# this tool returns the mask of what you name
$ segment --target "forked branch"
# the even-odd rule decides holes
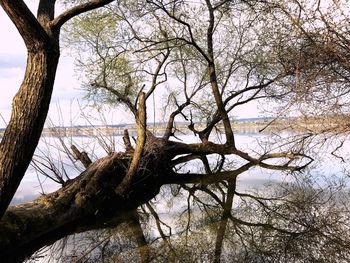
[[[114,1],[115,0],[90,0],[89,2],[83,3],[72,8],[64,12],[54,19],[51,23],[52,28],[56,29],[60,29],[64,23],[65,23],[72,18],[76,16],[85,12],[90,11],[108,4]]]

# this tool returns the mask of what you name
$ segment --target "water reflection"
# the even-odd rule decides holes
[[[156,197],[129,213],[121,215],[117,218],[99,218],[100,222],[96,222],[100,229],[76,233],[60,240],[51,246],[41,249],[26,262],[260,262],[347,262],[350,257],[349,200],[348,178],[339,164],[334,159],[325,161],[328,157],[324,155],[322,161],[315,163],[304,173],[294,173],[264,169],[257,167],[246,166],[229,156],[226,160],[227,168],[238,171],[235,176],[218,176],[206,181],[196,180],[184,182],[174,180],[163,186]],[[241,143],[240,148],[256,150],[255,137],[241,135],[237,140]],[[213,156],[209,159],[210,167],[220,166],[220,156]],[[186,173],[188,167],[183,166],[177,169]],[[196,166],[196,162],[190,162],[191,169]],[[196,172],[205,172],[201,167]]]
[[[275,183],[252,192],[241,192],[236,189],[237,180],[219,181],[213,184],[167,185],[161,188],[161,193],[154,199],[125,216],[124,222],[115,227],[72,235],[39,252],[35,256],[37,260],[44,256],[43,262],[346,262],[350,258],[349,223],[349,192],[344,181],[337,179],[330,180],[326,188],[319,188],[311,176],[298,175],[297,179],[287,183]]]

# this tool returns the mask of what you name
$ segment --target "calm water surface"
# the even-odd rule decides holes
[[[257,168],[253,168],[239,175],[237,180],[220,182],[210,185],[191,184],[187,185],[164,185],[156,198],[140,207],[121,224],[111,228],[71,235],[40,251],[29,262],[348,262],[349,255],[349,206],[348,169],[347,160],[350,147],[347,142],[337,155],[341,155],[345,160],[336,157],[328,150],[338,143],[335,142],[322,149],[314,149],[313,153],[318,159],[302,173],[292,173]],[[43,192],[51,192],[59,188],[58,184],[38,173],[31,166],[16,194],[13,204],[29,201]],[[239,148],[252,154],[263,151],[268,145],[261,141],[267,135],[255,134],[237,134],[236,139]],[[106,155],[100,146],[111,142],[93,143],[93,139],[88,137],[65,139],[66,145],[73,143],[83,147],[95,159]],[[79,163],[71,163],[60,150],[51,150],[50,155],[57,160],[58,167],[72,178],[78,175],[83,169]],[[59,147],[60,141],[56,138],[47,138],[40,143],[37,153],[37,160],[44,160],[40,157],[48,154],[46,145]],[[227,161],[233,167],[238,167],[244,162],[232,156]],[[123,150],[121,137],[113,137],[115,150]],[[196,138],[183,135],[180,139],[186,142],[195,142]],[[188,165],[192,169],[197,169],[195,162]],[[215,162],[217,156],[211,156],[210,162]],[[60,166],[62,160],[66,165]]]

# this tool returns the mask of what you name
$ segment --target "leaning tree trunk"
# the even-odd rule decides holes
[[[36,147],[38,143],[47,114],[50,102],[59,56],[58,45],[43,48],[28,52],[27,65],[24,79],[20,88],[13,100],[13,109],[11,118],[0,144],[0,220],[11,201],[29,165]]]
[[[39,0],[36,17],[27,6],[23,0],[0,0],[0,5],[16,27],[26,46],[28,53],[28,57],[26,71],[24,79],[19,91],[13,101],[13,109],[11,118],[0,145],[0,220],[5,212],[30,162],[41,133],[48,112],[59,56],[59,37],[61,26],[74,17],[85,12],[101,7],[114,1],[115,0],[94,0],[79,2],[74,6],[55,17],[55,8],[56,0]]]
[[[15,262],[22,260],[43,246],[48,245],[69,234],[96,228],[106,227],[106,222],[110,222],[113,226],[123,220],[125,213],[131,211],[156,196],[159,191],[164,176],[170,172],[170,161],[159,146],[151,147],[157,144],[152,139],[147,152],[143,157],[141,163],[143,167],[134,174],[132,183],[127,192],[120,195],[115,190],[123,180],[129,168],[132,156],[129,152],[123,153],[113,153],[93,163],[78,177],[70,181],[61,189],[48,195],[44,195],[29,203],[8,208],[0,223],[0,258],[7,258]],[[162,177],[158,173],[164,173]],[[115,219],[118,215],[122,216]]]
[[[110,226],[114,226],[125,219],[125,213],[132,211],[140,205],[150,200],[157,195],[162,185],[174,183],[178,184],[193,183],[208,184],[222,180],[232,180],[255,164],[251,162],[246,164],[235,170],[218,172],[214,174],[191,174],[187,173],[181,174],[176,173],[172,170],[175,155],[187,153],[189,147],[194,151],[204,150],[196,144],[192,145],[186,145],[182,143],[163,140],[148,133],[142,156],[140,160],[139,168],[133,176],[130,184],[126,192],[120,193],[116,191],[128,172],[133,154],[128,151],[121,153],[113,153],[89,165],[85,171],[75,179],[69,181],[59,190],[53,193],[44,195],[33,201],[26,204],[9,207],[0,223],[0,258],[10,259],[14,262],[19,261],[30,255],[43,246],[48,245],[69,234],[96,228],[102,228]],[[212,148],[216,149],[214,144],[210,144],[208,151]]]

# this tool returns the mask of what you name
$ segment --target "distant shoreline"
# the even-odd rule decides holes
[[[236,119],[232,121],[232,126],[235,132],[247,134],[254,133],[285,131],[297,131],[301,132],[305,131],[312,132],[319,132],[325,129],[325,127],[331,128],[336,126],[337,118],[330,116],[305,119],[301,118],[292,118],[276,120],[276,119],[269,117]],[[124,130],[127,130],[131,136],[136,136],[137,130],[134,124],[125,124],[111,125],[107,124],[105,125],[86,125],[64,126],[44,127],[42,134],[43,137],[60,137],[83,136],[95,136],[99,135],[112,136],[119,136],[124,134]],[[157,134],[164,134],[167,122],[148,123],[148,129]],[[188,129],[189,122],[176,122],[174,126],[180,133],[187,134],[194,133]],[[206,123],[196,123],[195,126],[196,130],[201,130],[206,127]],[[5,127],[0,130],[0,139],[4,135]],[[218,128],[223,130],[222,125],[217,125]]]

